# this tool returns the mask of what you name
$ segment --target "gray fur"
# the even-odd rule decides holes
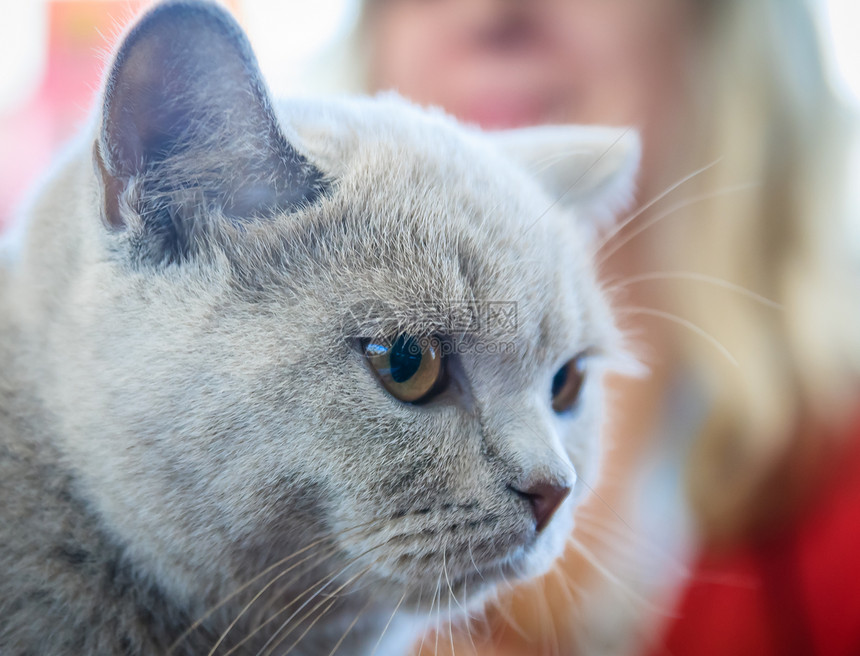
[[[112,127],[104,116],[42,189],[27,215],[24,237],[0,256],[0,650],[4,654],[164,654],[193,622],[231,593],[242,590],[175,645],[175,654],[205,654],[256,593],[286,567],[313,556],[269,588],[228,634],[218,653],[224,653],[319,579],[334,574],[329,593],[360,573],[291,654],[327,654],[363,608],[340,653],[369,654],[402,594],[396,625],[447,617],[449,603],[479,605],[503,578],[530,577],[545,571],[563,548],[583,482],[593,480],[601,412],[600,359],[595,357],[577,413],[560,418],[550,409],[550,380],[561,365],[587,347],[611,356],[620,346],[604,299],[596,283],[587,249],[588,216],[578,216],[576,202],[553,204],[564,189],[544,189],[529,171],[546,156],[545,143],[528,163],[521,139],[510,158],[502,142],[393,97],[373,99],[280,102],[270,106],[277,131],[304,170],[320,171],[325,183],[303,201],[238,216],[227,202],[197,202],[192,193],[171,216],[193,235],[193,248],[168,258],[140,212],[152,191],[114,155],[92,163],[93,148]],[[487,324],[451,335],[460,356],[454,384],[438,400],[421,406],[400,403],[383,390],[354,347],[355,339],[406,329],[417,335],[450,333],[465,302],[516,302],[517,331],[503,335]],[[554,128],[559,153],[592,148],[592,161],[612,145],[623,155],[588,185],[599,192],[587,201],[613,206],[630,188],[637,141],[608,129]],[[508,488],[539,479],[577,486],[547,528],[536,534],[528,504]],[[225,190],[241,187],[244,167],[228,165],[239,127],[210,135],[196,157],[213,159]],[[245,53],[244,37],[218,9],[207,4],[177,3],[160,9],[223,28]],[[180,154],[144,171],[185,194],[181,165],[200,166]],[[295,604],[237,651],[254,655],[299,604]],[[116,180],[118,224],[106,216],[105,168]],[[317,616],[315,612],[279,644],[281,654]],[[243,590],[242,584],[303,548],[307,549]],[[589,164],[580,155],[564,180],[575,180]],[[252,84],[264,90],[254,66],[247,65]],[[392,639],[389,654],[406,649]]]

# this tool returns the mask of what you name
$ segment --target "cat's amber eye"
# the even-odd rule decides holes
[[[362,347],[364,355],[387,391],[400,401],[412,403],[426,400],[440,389],[444,373],[441,343],[437,337],[420,338],[402,334],[389,343],[379,340],[363,340]]]
[[[551,388],[553,410],[558,413],[570,411],[576,406],[579,399],[585,378],[586,370],[587,353],[583,352],[567,362],[554,376]]]

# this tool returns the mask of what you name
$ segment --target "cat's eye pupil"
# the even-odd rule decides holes
[[[421,364],[422,358],[422,350],[418,340],[413,337],[405,335],[400,335],[394,342],[389,353],[390,371],[390,375],[393,380],[398,383],[404,383],[414,376]]]
[[[554,399],[562,389],[567,379],[567,374],[568,368],[566,364],[554,375],[552,382],[551,393]]]
[[[435,336],[416,337],[402,332],[392,340],[360,340],[364,356],[386,390],[397,399],[409,403],[417,403],[427,401],[444,389],[447,380],[441,339]]]
[[[586,374],[586,363],[587,355],[584,351],[566,363],[553,377],[551,388],[553,410],[558,413],[562,413],[572,410],[577,405]]]

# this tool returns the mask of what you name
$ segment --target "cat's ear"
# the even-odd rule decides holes
[[[612,221],[617,213],[628,207],[633,199],[636,178],[641,152],[640,140],[637,133],[631,129],[572,125],[568,126],[541,126],[501,131],[489,134],[501,150],[518,162],[536,177],[558,203],[575,209],[576,213],[598,230]]]
[[[313,200],[323,189],[323,175],[292,147],[280,127],[248,40],[232,17],[216,5],[204,2],[168,2],[146,13],[124,39],[107,77],[100,131],[95,151],[97,173],[101,179],[104,218],[112,228],[126,228],[130,216],[139,217],[146,227],[165,240],[164,247],[184,251],[203,217],[221,216],[233,219],[245,219],[288,210]]]

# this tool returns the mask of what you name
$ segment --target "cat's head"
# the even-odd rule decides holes
[[[540,574],[559,555],[571,528],[573,507],[593,480],[602,412],[600,372],[620,343],[591,265],[590,242],[597,222],[629,196],[638,154],[636,136],[605,128],[550,127],[487,135],[458,125],[440,112],[425,112],[397,98],[272,102],[240,28],[217,7],[192,3],[170,3],[152,10],[127,36],[109,72],[91,170],[50,190],[82,198],[59,238],[77,254],[63,258],[69,293],[59,301],[61,324],[47,340],[57,357],[52,399],[67,438],[65,447],[87,494],[131,552],[167,586],[189,596],[229,589],[266,566],[314,543],[287,565],[313,554],[303,567],[358,577],[375,589],[427,606],[435,594],[476,595],[505,577]]]

